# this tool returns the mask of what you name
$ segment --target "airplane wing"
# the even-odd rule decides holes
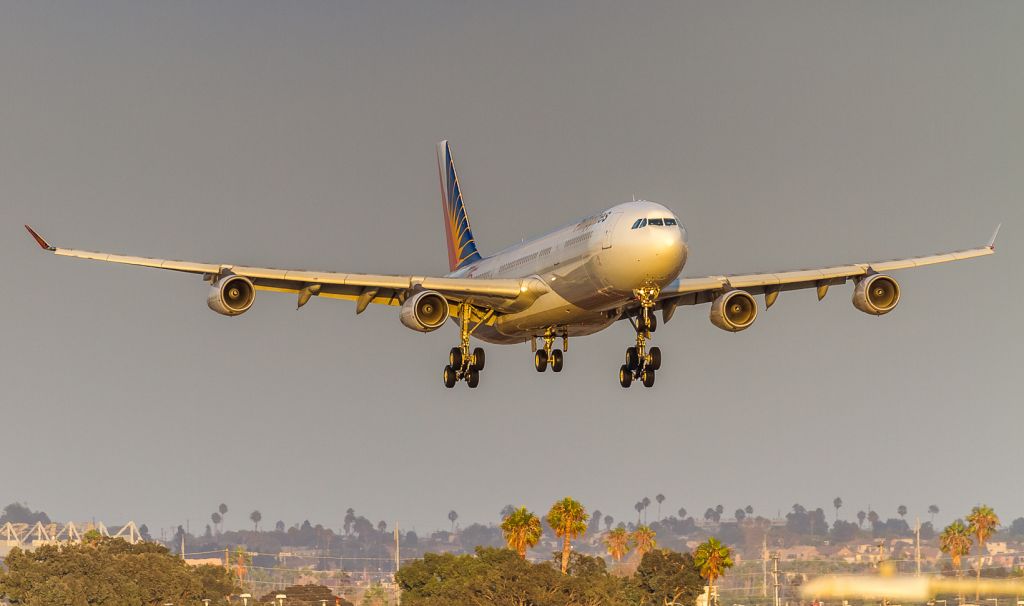
[[[56,247],[51,245],[27,224],[26,228],[41,248],[60,256],[168,270],[201,275],[210,282],[223,275],[236,275],[249,278],[257,290],[293,293],[298,294],[300,307],[313,296],[353,300],[357,302],[356,313],[361,313],[370,303],[400,306],[410,292],[422,289],[438,291],[453,303],[469,301],[475,305],[499,312],[506,312],[524,308],[546,291],[546,287],[537,279],[483,279],[438,277],[407,275],[383,275],[266,268],[222,263],[206,263],[131,256]]]
[[[994,254],[995,240],[999,230],[998,225],[988,244],[982,247],[964,250],[903,259],[873,262],[864,262],[831,267],[766,273],[735,275],[724,275],[677,279],[661,290],[659,297],[659,304],[668,321],[677,305],[694,305],[713,301],[718,294],[731,289],[743,290],[751,294],[764,294],[766,309],[774,303],[780,292],[815,288],[819,299],[823,299],[830,286],[844,284],[847,280],[874,274],[974,258]]]

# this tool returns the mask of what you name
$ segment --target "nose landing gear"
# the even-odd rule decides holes
[[[537,372],[544,372],[550,364],[551,371],[558,373],[562,371],[564,363],[564,355],[562,350],[568,351],[568,332],[563,330],[562,337],[563,350],[553,349],[554,343],[557,337],[554,329],[550,328],[545,331],[543,338],[544,344],[543,349],[536,349],[534,356],[534,365]]]
[[[662,359],[660,348],[655,346],[647,350],[646,345],[657,325],[653,310],[654,305],[660,292],[657,287],[646,287],[633,291],[641,306],[641,313],[634,319],[629,319],[636,332],[636,345],[626,349],[625,363],[619,369],[619,384],[624,388],[629,388],[634,380],[639,380],[646,387],[653,387],[655,380],[655,372],[660,368]]]
[[[485,351],[479,347],[470,350],[470,335],[493,315],[493,310],[487,312],[471,327],[473,309],[469,304],[463,303],[459,309],[459,316],[461,328],[460,335],[460,346],[452,348],[449,353],[449,363],[443,369],[443,382],[446,388],[452,388],[460,380],[465,380],[468,387],[475,388],[479,385],[480,373],[485,367]]]

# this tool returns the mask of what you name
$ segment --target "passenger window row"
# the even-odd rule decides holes
[[[638,229],[643,228],[649,225],[656,226],[677,226],[677,221],[673,218],[653,218],[649,219],[645,218],[641,218],[636,220],[630,229]]]

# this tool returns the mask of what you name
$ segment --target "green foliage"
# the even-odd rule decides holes
[[[570,555],[565,576],[560,574],[554,563],[532,563],[522,560],[513,550],[478,548],[475,555],[428,554],[422,559],[405,566],[397,573],[396,579],[402,590],[402,606],[448,606],[452,604],[473,604],[477,606],[521,605],[534,606],[581,606],[585,605],[622,606],[642,604],[663,604],[663,598],[671,599],[677,595],[690,604],[702,585],[691,556],[662,550],[653,551],[645,555],[634,577],[623,578],[609,574],[603,559],[575,553]],[[556,563],[561,557],[559,553],[555,555]]]
[[[713,586],[716,579],[724,575],[725,571],[733,566],[732,553],[730,548],[714,537],[709,537],[708,540],[698,546],[694,553],[694,562],[701,576],[709,581],[709,585]]]
[[[190,567],[163,547],[150,543],[130,544],[119,538],[94,538],[77,545],[41,546],[30,553],[14,548],[4,561],[6,569],[0,576],[0,594],[12,604],[22,606],[116,604],[120,606],[146,606],[171,602],[183,606],[199,605],[202,598],[218,599],[235,591],[234,582],[223,568],[212,566]]]
[[[557,536],[563,538],[562,563],[561,567],[563,574],[566,573],[570,551],[570,541],[580,536],[586,532],[589,515],[581,503],[569,497],[565,497],[553,505],[547,516],[548,523]]]
[[[520,507],[509,512],[502,522],[501,529],[508,547],[516,552],[525,559],[527,550],[537,544],[541,537],[542,529],[540,519],[525,507]]]

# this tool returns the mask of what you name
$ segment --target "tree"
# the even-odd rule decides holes
[[[660,493],[656,495],[655,500],[658,505],[658,520],[661,520],[661,504],[667,499],[664,495]]]
[[[713,537],[709,537],[708,540],[698,546],[694,553],[694,562],[701,576],[708,581],[709,589],[709,595],[714,596],[714,581],[724,575],[726,570],[734,565],[731,556],[731,549]]]
[[[455,510],[451,510],[448,514],[448,518],[451,523],[452,527],[453,534],[455,530],[455,523],[458,518],[458,514]]]
[[[950,556],[953,564],[957,571],[957,576],[962,576],[961,561],[962,557],[968,554],[971,548],[973,542],[968,528],[961,520],[956,520],[945,528],[940,535],[940,550]]]
[[[979,554],[977,570],[977,578],[979,583],[983,564],[984,546],[988,539],[994,534],[1000,523],[999,519],[992,508],[985,505],[980,505],[973,508],[970,514],[966,518],[969,525],[968,532],[973,535],[976,540]],[[976,587],[976,602],[980,600],[980,587]]]
[[[718,523],[721,518],[721,512],[718,512],[716,508],[709,508],[705,511],[704,518],[707,521]]]
[[[746,516],[746,513],[744,509],[737,509],[734,514],[735,518],[738,523],[742,523]]]
[[[677,514],[678,513],[680,519],[685,519],[687,514],[687,510],[683,507],[682,507],[678,510]]]
[[[368,588],[364,594],[361,606],[388,606],[387,594],[383,586],[379,583],[375,583]]]
[[[222,521],[222,516],[219,512],[215,512],[211,514],[211,520],[215,527],[219,528]]]
[[[635,530],[632,534],[632,540],[635,546],[636,553],[642,556],[656,548],[657,544],[655,540],[656,533],[649,526],[643,525]]]
[[[905,516],[908,512],[908,508],[904,505],[899,505],[897,509],[897,512],[901,519],[905,518]]]
[[[602,520],[603,513],[599,510],[595,510],[591,517],[590,526],[588,529],[588,531],[596,534],[600,532],[600,527]]]
[[[649,506],[651,502],[650,498],[646,497],[644,497],[642,501],[643,510],[644,514],[644,522],[646,523],[647,519],[647,515],[646,511]]]
[[[879,522],[880,516],[873,510],[868,513],[867,517],[869,522],[873,525]]]
[[[934,523],[934,516],[939,513],[939,507],[933,504],[928,507],[928,511],[931,517],[931,522]]]
[[[387,523],[382,520],[378,522],[377,526],[377,530],[382,534],[384,534],[387,528]]]
[[[642,557],[633,579],[633,584],[641,594],[640,598],[624,603],[635,604],[648,604],[652,606],[694,604],[703,584],[694,564],[693,556],[689,553],[683,554],[663,549],[655,549]]]
[[[613,516],[609,515],[605,515],[603,520],[606,528],[606,531],[610,531],[614,522],[614,520]]]
[[[512,510],[503,520],[501,524],[501,529],[508,548],[517,552],[521,558],[525,560],[527,551],[538,543],[542,534],[542,526],[539,518],[525,507],[520,507]]]
[[[502,508],[499,515],[500,519],[505,519],[514,512],[516,508],[510,504]]]
[[[745,513],[749,516],[749,515],[753,515],[754,511],[754,509],[751,505],[747,505],[744,509]]]
[[[221,528],[223,532],[223,519],[226,514],[228,511],[228,507],[226,504],[222,503],[218,506],[218,511],[221,517],[222,521],[222,524]]]
[[[33,511],[24,503],[14,502],[4,507],[2,515],[0,515],[0,524],[9,523],[21,523],[30,525],[35,525],[37,522],[47,526],[52,521],[44,511]]]
[[[862,510],[857,512],[858,525],[859,527],[863,527],[864,522],[867,516],[867,514]]]
[[[843,505],[843,500],[839,497],[835,497],[833,501],[833,506],[836,513],[835,520],[838,520],[839,512],[840,509]]]
[[[96,533],[81,543],[40,546],[30,553],[14,547],[5,559],[5,571],[0,574],[0,593],[9,603],[27,606],[106,604],[160,604],[171,602],[178,604],[198,604],[203,597],[229,595],[237,589],[228,572],[219,566],[191,567],[164,547],[153,543],[130,544],[122,539],[105,537]]]
[[[637,512],[638,516],[637,521],[638,526],[641,522],[641,515],[644,507],[642,501],[635,502],[634,508]]]
[[[724,506],[720,504],[715,507],[716,514],[717,513],[720,517],[724,512]]]
[[[262,519],[262,515],[257,509],[250,513],[249,519],[254,523],[254,531],[258,531],[258,527],[259,523]]]
[[[284,521],[280,520],[278,520],[275,525],[275,530],[278,532],[284,532],[285,530],[285,525]]]
[[[585,533],[587,527],[586,523],[589,517],[584,507],[577,501],[568,496],[553,505],[547,516],[549,524],[557,536],[563,539],[561,570],[564,575],[567,569],[571,545],[570,541]]]
[[[630,550],[632,546],[632,535],[622,527],[607,532],[603,540],[609,555],[617,562],[621,560]]]

